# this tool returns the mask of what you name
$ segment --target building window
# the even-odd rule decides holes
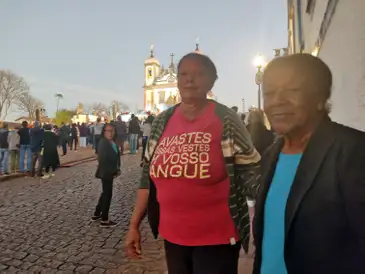
[[[151,78],[152,76],[152,70],[150,67],[148,70],[148,78]]]

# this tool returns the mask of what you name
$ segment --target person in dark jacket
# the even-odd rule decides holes
[[[71,132],[69,127],[65,125],[65,124],[63,121],[59,130],[59,140],[61,144],[63,152],[63,156],[67,154],[67,146],[68,142]]]
[[[82,123],[79,127],[78,125],[80,137],[80,148],[83,147],[81,148],[86,148],[87,146],[87,142],[88,132],[89,130],[85,123]]]
[[[20,137],[20,148],[19,165],[19,169],[22,174],[24,171],[24,167],[26,161],[26,171],[28,174],[31,170],[32,166],[32,155],[30,141],[30,130],[28,127],[28,123],[27,121],[23,121],[22,123],[22,127],[23,128],[19,129],[18,133]]]
[[[55,174],[54,173],[59,165],[60,164],[57,147],[58,147],[58,139],[57,135],[53,132],[51,131],[52,127],[49,125],[45,125],[44,129],[43,138],[43,147],[41,152],[42,158],[42,165],[45,169],[45,173],[47,173],[42,177],[47,180],[50,176],[54,176]],[[52,172],[53,173],[49,174],[50,170],[51,167],[52,168]]]
[[[36,175],[40,177],[42,176],[42,158],[41,153],[42,149],[43,139],[44,130],[42,129],[39,121],[35,121],[33,129],[30,129],[31,143],[31,149],[33,158],[32,162],[32,166],[31,175],[33,177]],[[38,161],[38,169],[36,172],[36,164]]]
[[[263,94],[264,110],[274,130],[281,137],[262,155],[261,168],[261,182],[256,201],[254,228],[254,237],[256,248],[253,274],[359,274],[365,273],[365,146],[365,133],[361,131],[335,123],[329,118],[327,104],[330,98],[333,80],[330,68],[320,59],[309,54],[295,54],[276,58],[267,65],[263,77]]]
[[[8,138],[9,132],[8,125],[7,123],[3,123],[3,126],[0,131],[0,169],[3,174],[9,174],[8,170],[9,164],[9,147]]]
[[[140,134],[140,125],[137,117],[133,114],[131,115],[131,119],[129,123],[129,132],[130,150],[130,154],[136,154],[138,138]]]
[[[105,124],[101,134],[101,139],[99,144],[98,159],[98,165],[95,176],[102,180],[102,192],[99,199],[98,203],[95,209],[94,216],[90,219],[93,221],[101,220],[100,225],[102,227],[113,227],[117,225],[117,223],[109,219],[109,210],[113,193],[113,180],[121,174],[120,168],[121,168],[120,152],[118,146],[116,142],[116,129],[114,125],[108,123]]]
[[[78,141],[78,137],[79,133],[78,131],[79,131],[77,126],[74,122],[71,126],[71,135],[70,146],[70,150],[72,150],[74,148],[75,151],[77,151]]]
[[[115,123],[116,128],[117,132],[117,137],[116,141],[118,145],[120,148],[121,155],[125,154],[124,153],[124,144],[126,140],[126,136],[127,128],[126,123],[123,121],[122,120],[120,114],[117,118],[117,120]]]
[[[259,109],[255,109],[249,112],[247,129],[250,133],[253,144],[260,155],[263,155],[265,151],[269,146],[273,144],[274,140],[274,135],[272,131],[268,130],[266,126],[265,127],[264,112]]]

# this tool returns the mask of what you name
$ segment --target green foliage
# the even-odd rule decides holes
[[[56,113],[55,122],[56,125],[60,126],[62,122],[67,123],[71,123],[71,119],[75,114],[76,116],[76,112],[75,110],[71,110],[63,109],[61,110],[60,110]]]

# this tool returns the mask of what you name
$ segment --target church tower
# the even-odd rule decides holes
[[[154,86],[156,79],[160,74],[161,70],[161,66],[158,60],[155,58],[154,53],[154,47],[152,44],[150,47],[150,56],[145,60],[144,65],[144,109],[146,110],[150,110],[154,107],[155,103],[154,92]]]

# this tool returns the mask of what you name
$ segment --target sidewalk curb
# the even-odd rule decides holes
[[[66,162],[60,165],[60,168],[66,168],[75,166],[83,163],[92,161],[97,160],[97,157],[93,155],[93,156],[86,157],[82,159],[71,161]]]
[[[96,160],[96,158],[94,154],[93,156],[89,156],[81,159],[69,161],[61,164],[59,168],[63,168],[67,166],[64,165],[71,165],[67,167],[72,167],[77,165],[80,164],[91,161]],[[0,177],[0,183],[19,178],[26,177],[24,174],[20,173],[16,173],[16,174],[5,175]]]

